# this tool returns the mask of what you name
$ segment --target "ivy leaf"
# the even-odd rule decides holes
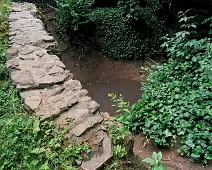
[[[173,136],[172,135],[171,133],[167,128],[164,132],[166,136],[167,137]]]
[[[205,158],[205,159],[210,160],[212,160],[212,154],[208,153],[206,153]]]

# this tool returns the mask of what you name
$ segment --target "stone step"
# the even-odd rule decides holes
[[[50,55],[44,50],[38,52],[36,51],[37,47],[32,46],[28,46],[24,48],[23,48],[18,52],[17,57],[13,58],[12,59],[7,61],[7,67],[12,70],[11,71],[11,78],[18,89],[30,89],[35,88],[41,86],[49,85],[57,83],[60,83],[68,79],[73,78],[73,76],[69,71],[65,69],[65,65],[53,55]]]
[[[56,117],[60,115],[62,111],[69,110],[67,109],[71,107],[75,104],[79,102],[82,97],[87,95],[88,91],[84,89],[82,89],[82,87],[79,81],[75,80],[69,80],[60,85],[55,85],[50,88],[41,89],[33,90],[28,90],[20,93],[21,96],[24,100],[24,102],[29,109],[35,112],[35,114],[39,116],[43,119],[46,119]]]
[[[82,122],[75,126],[71,129],[70,133],[78,137],[82,135],[84,133],[89,129],[93,127],[94,125],[102,122],[103,121],[103,117],[99,116],[101,115],[96,115],[94,116],[90,116]]]
[[[104,163],[105,163],[113,156],[113,152],[112,145],[111,141],[107,134],[101,130],[96,134],[96,135],[93,141],[91,138],[91,141],[87,142],[94,148],[92,148],[92,152],[94,153],[91,158],[87,159],[89,160],[84,160],[80,166],[82,170],[94,170],[98,169],[104,165]]]
[[[85,94],[81,94],[80,96],[79,94],[79,99],[77,104],[70,108],[66,111],[59,115],[54,121],[56,125],[61,126],[67,126],[72,127],[77,125],[87,119],[99,110],[100,106],[97,102],[93,101],[92,100],[89,96],[85,96]]]

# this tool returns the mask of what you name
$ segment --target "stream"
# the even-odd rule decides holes
[[[82,59],[81,55],[73,52],[72,48],[65,48],[69,45],[65,41],[60,38],[55,29],[55,25],[54,20],[46,19],[46,28],[49,33],[54,36],[55,39],[58,43],[60,49],[66,49],[61,52],[61,61],[65,64],[67,69],[73,74],[75,79],[79,80],[84,88],[88,90],[91,97],[101,105],[101,111],[110,113],[113,116],[117,115],[116,110],[118,108],[111,106],[113,104],[108,95],[109,93],[113,93],[118,95],[121,94],[124,96],[125,101],[128,101],[132,105],[138,101],[141,97],[141,91],[140,91],[142,79],[140,75],[142,61],[138,60],[137,61],[127,60],[117,60],[111,59],[106,56],[102,53],[100,49],[95,49],[87,54],[86,53],[85,59]],[[46,18],[50,17],[51,13],[45,14]]]

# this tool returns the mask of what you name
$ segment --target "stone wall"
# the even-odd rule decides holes
[[[56,55],[50,55],[51,50],[55,48],[57,44],[52,36],[50,36],[45,30],[42,21],[34,16],[37,12],[35,5],[27,3],[24,4],[12,3],[12,11],[9,17],[10,33],[10,48],[8,52],[8,56],[7,67],[11,74],[11,78],[16,88],[20,90],[20,95],[23,99],[26,106],[36,115],[43,119],[49,119],[53,120],[56,126],[65,126],[69,128],[69,132],[66,136],[68,141],[81,143],[83,142],[87,142],[91,145],[92,153],[90,157],[79,163],[82,169],[87,170],[95,170],[102,166],[106,161],[112,157],[112,146],[111,141],[105,131],[105,127],[101,124],[107,114],[101,112],[99,104],[91,99],[88,95],[88,91],[82,88],[81,83],[77,80],[73,79],[73,75],[67,70],[65,66]]]

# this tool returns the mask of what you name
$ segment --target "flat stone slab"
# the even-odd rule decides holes
[[[55,121],[54,121],[56,125],[69,125],[69,127],[73,127],[73,126],[77,125],[87,119],[95,113],[100,107],[100,106],[97,102],[93,101],[92,100],[92,99],[84,94],[82,95],[81,95],[79,99],[77,104],[70,108],[62,114],[57,118],[56,117]],[[83,92],[86,93],[86,91]],[[71,119],[71,124],[70,122]]]
[[[103,117],[99,116],[100,115],[96,115],[94,116],[90,116],[85,120],[81,123],[75,126],[71,131],[71,133],[78,137],[80,136],[86,131],[90,128],[92,128],[95,124],[100,123],[103,121]]]
[[[81,165],[82,170],[95,170],[99,168],[113,156],[112,144],[110,139],[106,133],[102,131],[99,131],[96,137],[95,137],[96,139],[100,138],[102,140],[101,144],[101,148],[102,150],[98,152],[99,153],[95,155],[95,154],[88,160],[87,161],[83,161]]]
[[[55,59],[55,55],[53,57],[50,55],[45,51],[41,51],[37,52],[36,47],[30,46],[25,47],[27,48],[22,48],[22,51],[19,52],[16,57],[8,61],[7,62],[7,67],[12,70],[11,74],[11,78],[18,89],[25,89],[38,87],[41,85],[49,85],[62,82],[73,77],[73,75],[67,70],[65,70],[65,65],[59,60]]]
[[[31,90],[25,91],[20,93],[21,96],[24,100],[25,105],[31,110],[36,112],[34,113],[44,119],[51,118],[58,116],[61,112],[66,110],[78,102],[82,96],[86,96],[88,94],[87,90],[83,90],[81,89],[82,87],[79,81],[75,80],[68,80],[70,81],[66,81],[63,85],[55,85],[50,88]]]

